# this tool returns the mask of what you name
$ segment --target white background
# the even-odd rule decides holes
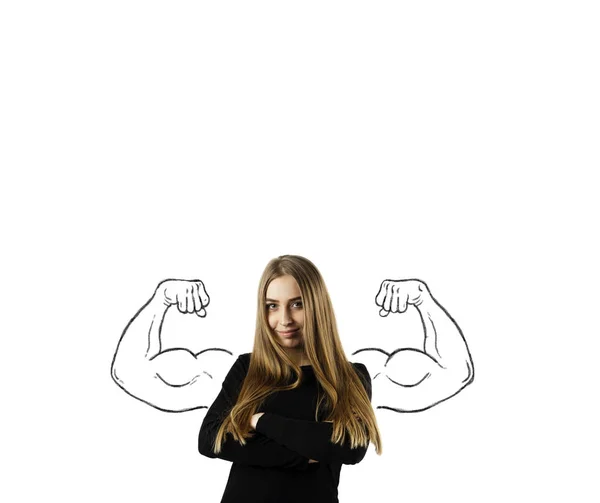
[[[421,278],[462,328],[475,362],[475,382],[454,398],[418,415],[377,410],[384,446],[381,457],[371,447],[362,463],[341,469],[340,501],[412,502],[598,501],[598,261],[599,17],[595,1],[328,2],[168,2],[5,1],[0,8],[0,79],[2,274],[3,501],[219,502],[231,464],[198,455],[195,438],[205,412],[162,413],[126,395],[110,378],[110,362],[124,326],[165,278],[203,279],[211,298],[207,319],[186,319],[184,331],[169,335],[197,350],[218,345],[239,353],[252,351],[258,278],[269,259],[284,253],[304,255],[317,265],[329,288],[347,355],[374,342],[390,351],[405,344],[402,315],[381,319],[373,300],[383,279]]]

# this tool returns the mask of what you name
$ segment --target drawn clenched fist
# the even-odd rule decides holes
[[[405,313],[409,305],[419,306],[424,300],[431,297],[429,290],[426,284],[422,281],[414,279],[408,280],[384,280],[381,284],[380,288],[375,300],[376,305],[381,306],[380,316],[385,317],[391,312]]]
[[[194,313],[198,316],[203,317],[207,316],[204,308],[209,305],[210,299],[201,280],[180,280],[170,279],[160,282],[154,295],[158,299],[162,301],[167,306],[176,305],[181,313]]]

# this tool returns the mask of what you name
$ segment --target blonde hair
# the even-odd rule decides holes
[[[250,420],[268,396],[275,392],[295,389],[300,386],[302,370],[287,354],[270,329],[265,298],[268,286],[275,279],[285,275],[293,276],[300,288],[304,313],[303,337],[306,356],[312,366],[316,379],[324,393],[320,393],[314,418],[317,422],[321,406],[325,412],[325,421],[333,422],[332,442],[342,444],[348,435],[351,448],[366,447],[372,442],[380,456],[382,449],[382,443],[375,415],[362,379],[345,356],[338,332],[333,307],[322,276],[314,264],[306,258],[295,255],[283,255],[269,261],[261,277],[258,290],[257,317],[254,344],[248,371],[236,402],[218,429],[213,449],[217,455],[228,432],[242,445],[246,445],[246,439],[255,436],[250,430]],[[288,385],[292,377],[296,379]]]

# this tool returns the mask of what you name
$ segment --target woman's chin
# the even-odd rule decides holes
[[[294,337],[292,338],[280,338],[280,344],[282,347],[289,348],[298,348],[303,346],[303,338]]]

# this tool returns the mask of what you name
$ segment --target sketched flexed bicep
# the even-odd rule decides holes
[[[209,297],[201,280],[176,280],[170,279],[160,283],[151,299],[139,310],[124,330],[116,350],[111,367],[111,374],[115,382],[130,395],[160,410],[178,412],[207,407],[214,397],[214,383],[220,383],[222,375],[215,375],[215,369],[228,368],[233,358],[233,352],[222,348],[211,348],[195,353],[186,348],[172,348],[162,351],[161,336],[162,326],[166,312],[172,306],[176,306],[181,313],[196,314],[201,317],[206,316],[206,307],[209,303]]]
[[[446,310],[433,298],[425,282],[415,279],[406,280],[383,280],[375,299],[376,305],[380,307],[380,316],[385,317],[392,313],[405,313],[411,306],[418,310],[424,333],[423,349],[400,347],[389,352],[381,348],[370,347],[357,350],[353,355],[362,354],[365,358],[378,361],[377,371],[373,379],[373,386],[383,404],[376,404],[378,409],[387,409],[399,412],[415,412],[425,410],[455,395],[474,380],[474,368],[471,356],[461,330]]]

